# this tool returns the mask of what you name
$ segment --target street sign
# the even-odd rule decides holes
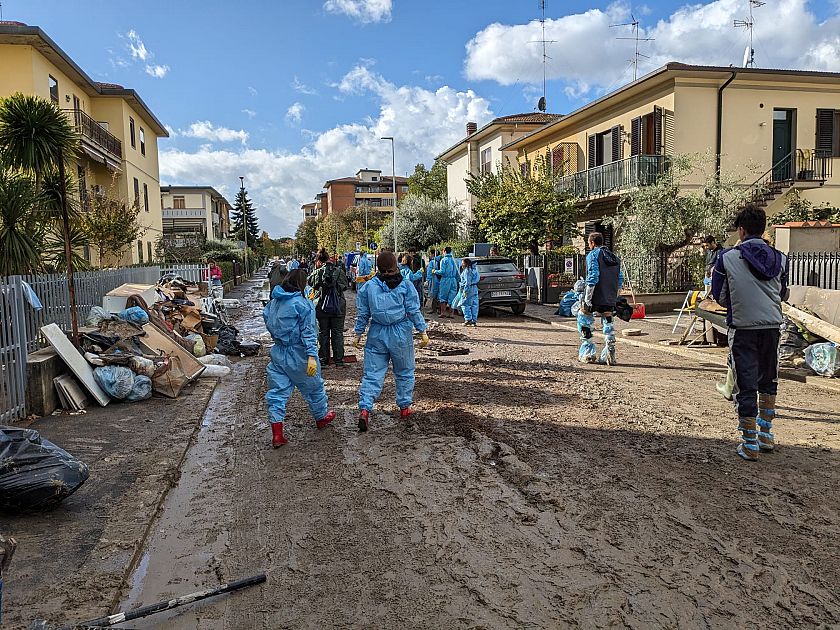
[[[378,248],[378,244],[375,242],[371,241],[369,244],[369,249],[372,251],[376,251]]]
[[[356,242],[356,248],[355,248],[358,252],[361,248],[361,244],[360,242]]]
[[[565,273],[574,273],[574,259],[572,258],[566,258],[565,261]]]

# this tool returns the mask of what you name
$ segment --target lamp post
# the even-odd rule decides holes
[[[382,139],[390,141],[392,146],[392,176],[393,198],[393,213],[394,235],[394,252],[398,253],[397,226],[397,218],[396,214],[397,210],[397,194],[395,172],[395,144],[394,137],[390,136],[380,138]]]
[[[241,209],[243,221],[245,246],[244,253],[245,273],[246,279],[249,275],[248,254],[248,237],[247,214],[245,204],[245,199],[244,176],[239,177],[241,184],[240,188],[241,198]]]

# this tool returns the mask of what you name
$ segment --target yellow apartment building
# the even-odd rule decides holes
[[[611,243],[612,229],[599,221],[615,211],[622,194],[635,187],[651,184],[669,167],[671,156],[678,154],[710,153],[723,172],[743,176],[746,185],[755,187],[757,201],[763,204],[770,217],[785,207],[789,191],[797,189],[814,204],[840,207],[840,73],[750,68],[710,67],[669,63],[659,69],[563,117],[501,147],[503,152],[514,155],[523,172],[530,172],[536,165],[535,156],[543,155],[563,174],[559,186],[577,195],[583,212],[579,226],[584,233],[600,229]],[[700,187],[702,179],[686,182],[687,187]],[[767,195],[757,196],[760,189],[772,191]]]
[[[13,22],[2,22],[0,28],[0,97],[20,92],[50,99],[66,112],[80,133],[82,154],[75,169],[83,208],[92,188],[95,194],[109,194],[129,202],[136,202],[140,209],[140,221],[147,229],[144,235],[126,251],[120,261],[98,261],[94,252],[85,250],[85,257],[94,264],[135,264],[154,261],[155,242],[162,233],[162,220],[157,139],[168,136],[166,129],[134,90],[114,84],[95,82],[54,42],[39,27]]]

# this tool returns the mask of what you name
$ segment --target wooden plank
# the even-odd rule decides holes
[[[94,399],[102,406],[107,406],[110,400],[106,393],[102,390],[93,378],[93,369],[66,336],[57,324],[53,323],[41,328],[41,331],[65,363],[86,389],[92,394]]]
[[[808,331],[835,343],[840,345],[840,327],[835,326],[830,323],[785,303],[782,303],[782,309],[784,314],[796,323],[807,329]]]
[[[155,354],[161,354],[177,356],[181,362],[181,366],[188,379],[192,380],[198,377],[204,370],[206,366],[199,362],[194,355],[181,346],[162,331],[154,323],[150,323],[143,326],[143,331],[147,334],[136,338],[140,343]]]

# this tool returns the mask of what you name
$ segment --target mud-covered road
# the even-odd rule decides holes
[[[408,424],[397,419],[390,376],[367,435],[356,432],[356,395],[362,365],[324,369],[330,399],[340,416],[331,428],[318,433],[297,393],[290,406],[291,445],[272,451],[264,406],[266,356],[243,360],[215,392],[205,421],[151,537],[124,604],[132,607],[265,570],[268,584],[130,626],[188,629],[370,628],[745,627],[834,626],[840,624],[840,396],[786,381],[779,395],[778,452],[753,465],[735,458],[736,433],[730,405],[711,393],[721,368],[654,351],[619,346],[619,367],[607,368],[576,363],[576,335],[517,316],[482,316],[477,329],[464,330],[457,321],[433,327],[432,340],[470,349],[467,356],[418,355],[415,415]],[[240,327],[259,313],[253,301],[238,313]]]

